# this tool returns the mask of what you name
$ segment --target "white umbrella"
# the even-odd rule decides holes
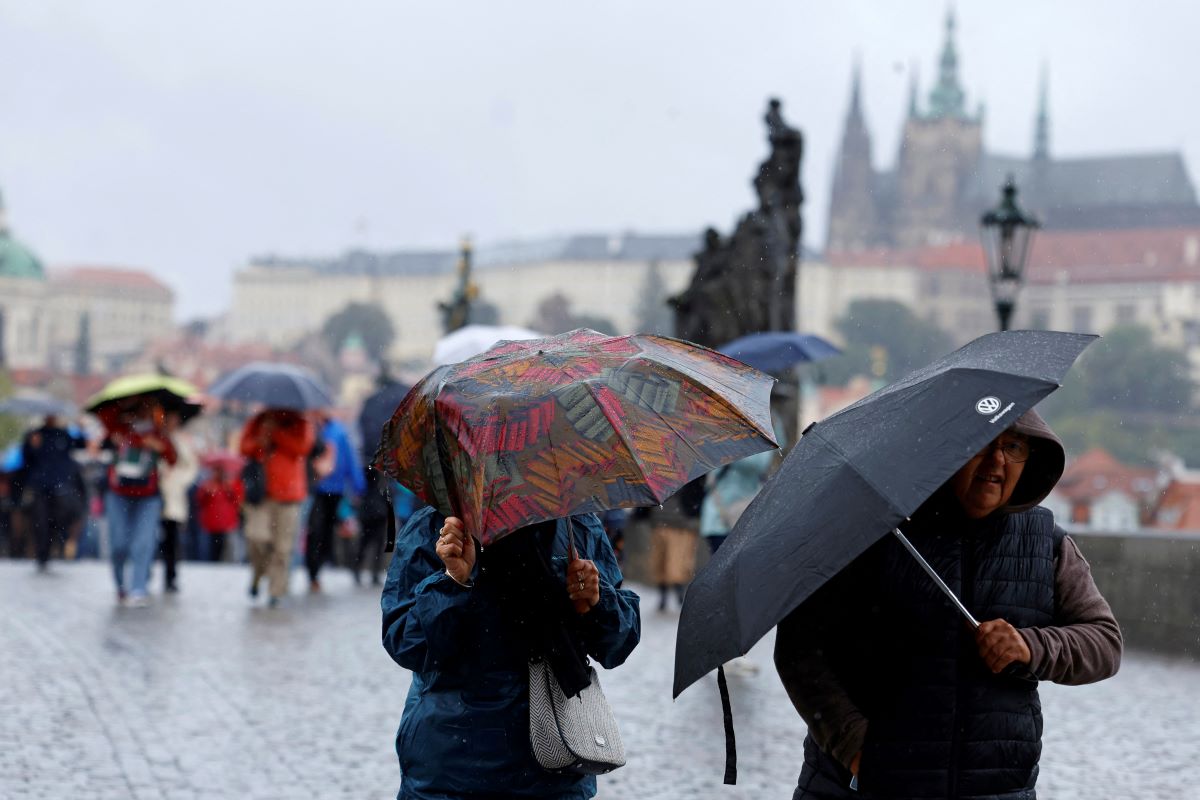
[[[545,334],[517,326],[499,326],[474,324],[465,326],[439,339],[435,346],[432,361],[435,366],[456,363],[473,357],[489,349],[500,341],[511,340],[527,340],[543,338]]]

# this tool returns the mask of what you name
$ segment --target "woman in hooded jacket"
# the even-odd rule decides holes
[[[401,771],[400,800],[438,800],[509,797],[585,800],[597,793],[594,776],[548,772],[539,766],[529,744],[528,665],[531,658],[545,658],[568,697],[588,685],[588,656],[608,670],[622,664],[640,640],[639,600],[635,593],[621,588],[622,575],[600,521],[590,514],[536,524],[516,531],[484,549],[479,547],[460,521],[426,506],[410,517],[398,537],[382,596],[383,645],[394,660],[414,673],[395,743]],[[579,552],[573,560],[569,557],[572,541]]]
[[[1038,506],[1062,475],[1066,457],[1061,442],[1032,410],[971,459],[901,527],[908,538],[981,624],[973,630],[895,537],[884,538],[779,625],[775,651],[776,666],[795,707],[808,725],[802,768],[794,798],[988,798],[992,800],[1034,800],[1042,730],[1038,681],[1075,685],[1102,680],[1116,673],[1123,650],[1120,629],[1075,542],[1055,523],[1051,512]]]

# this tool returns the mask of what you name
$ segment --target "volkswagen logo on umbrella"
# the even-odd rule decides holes
[[[990,395],[979,400],[975,405],[975,410],[980,414],[986,416],[996,413],[1001,408],[1001,401],[996,397]]]

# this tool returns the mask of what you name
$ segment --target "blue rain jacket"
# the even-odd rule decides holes
[[[544,771],[535,761],[528,742],[528,674],[525,656],[505,638],[499,612],[484,583],[465,589],[448,576],[434,548],[444,517],[431,507],[423,507],[410,518],[400,533],[381,598],[384,647],[396,662],[414,673],[395,742],[402,776],[398,800],[518,797],[581,800],[595,796],[597,782],[593,776],[561,775]],[[574,516],[575,544],[581,558],[592,560],[600,571],[600,602],[584,616],[583,635],[588,656],[608,670],[623,663],[640,639],[639,597],[621,587],[622,576],[600,522],[594,515]],[[558,521],[551,563],[565,583],[568,547],[566,520]]]
[[[334,469],[330,474],[316,483],[313,489],[318,492],[332,494],[352,494],[357,497],[362,497],[366,487],[362,468],[358,460],[357,452],[351,443],[346,427],[337,419],[329,419],[322,428],[320,435],[327,447],[335,448],[336,453]]]

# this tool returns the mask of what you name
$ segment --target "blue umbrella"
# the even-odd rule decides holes
[[[778,372],[789,368],[799,363],[812,362],[838,355],[841,351],[829,342],[815,335],[795,332],[778,331],[751,334],[734,340],[719,348],[721,352],[760,370],[768,372]]]
[[[220,400],[262,405],[269,408],[300,411],[331,407],[335,405],[330,392],[319,378],[309,370],[294,365],[268,362],[253,362],[224,375],[209,388],[208,394]]]
[[[23,465],[23,453],[20,444],[15,444],[0,453],[0,473],[8,473],[18,471]]]

